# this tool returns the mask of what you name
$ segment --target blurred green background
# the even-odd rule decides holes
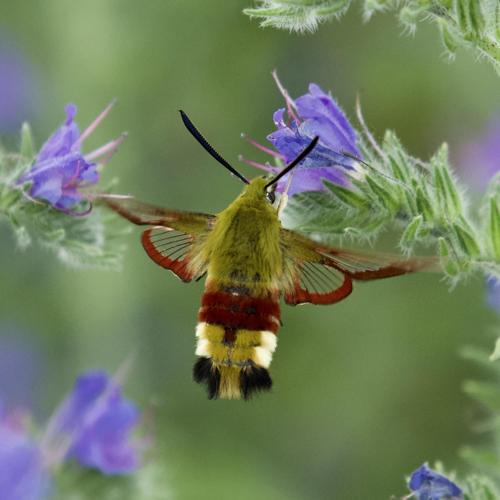
[[[461,445],[481,439],[470,430],[479,409],[461,393],[462,380],[478,375],[470,364],[460,359],[458,349],[466,344],[490,347],[487,331],[495,317],[484,305],[482,281],[477,278],[451,292],[439,276],[418,275],[359,286],[348,300],[332,307],[284,307],[282,328],[272,368],[274,390],[250,402],[208,401],[202,388],[190,380],[194,358],[194,329],[203,283],[186,285],[148,260],[139,243],[139,229],[129,236],[123,272],[77,271],[62,267],[53,256],[36,247],[24,252],[17,250],[8,228],[2,225],[0,255],[0,335],[18,335],[36,351],[40,366],[34,389],[33,409],[40,421],[47,417],[80,371],[93,367],[115,370],[131,351],[139,354],[125,391],[152,415],[156,444],[150,459],[161,461],[171,489],[164,498],[187,499],[384,499],[405,493],[404,477],[424,461],[442,459],[450,468],[464,469],[456,453]],[[130,135],[104,172],[104,181],[121,178],[117,190],[163,206],[216,213],[232,201],[242,188],[194,142],[182,126],[177,109],[184,108],[207,137],[231,161],[237,163],[238,154],[255,159],[263,158],[239,137],[244,131],[262,142],[273,128],[272,112],[283,103],[269,73],[276,68],[292,96],[302,95],[311,81],[332,92],[352,119],[356,94],[360,94],[366,120],[378,138],[386,128],[394,128],[412,153],[426,158],[442,141],[449,141],[454,154],[461,142],[479,133],[500,101],[499,79],[488,65],[463,52],[453,64],[444,60],[436,28],[421,25],[415,37],[401,36],[401,29],[390,15],[380,15],[364,25],[356,4],[342,21],[325,25],[314,35],[300,36],[261,28],[240,13],[250,1],[76,1],[12,2],[0,1],[0,31],[2,43],[14,44],[32,65],[35,101],[25,119],[30,119],[39,145],[64,120],[63,107],[68,101],[79,104],[78,121],[83,129],[114,96],[120,102],[87,144],[87,151],[126,130]],[[254,175],[246,166],[237,165],[248,175]]]

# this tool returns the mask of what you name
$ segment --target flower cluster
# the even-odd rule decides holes
[[[74,120],[77,110],[75,104],[68,104],[65,109],[66,115],[66,122],[54,132],[41,148],[34,163],[29,170],[20,177],[18,184],[30,183],[29,194],[32,198],[46,201],[55,208],[73,215],[85,215],[90,212],[92,205],[81,189],[96,184],[99,179],[98,167],[107,163],[124,138],[124,134],[92,152],[85,155],[81,152],[82,143],[95,129],[111,110],[113,102],[105,109],[81,135],[78,126]],[[84,200],[88,202],[87,208],[80,211],[74,209]]]
[[[25,415],[11,414],[0,415],[0,490],[4,500],[39,500],[47,497],[51,490],[51,477],[55,470],[65,461],[73,459],[83,466],[94,468],[105,474],[126,474],[134,471],[139,466],[140,443],[130,437],[138,423],[140,415],[136,405],[123,397],[120,385],[105,373],[100,371],[92,371],[78,377],[73,390],[52,417],[41,437],[37,439],[29,432]]]
[[[408,486],[412,493],[408,498],[414,498],[417,500],[459,500],[463,498],[462,491],[457,485],[443,475],[436,472],[430,469],[426,464],[424,464],[413,472],[408,483]]]
[[[325,93],[319,86],[313,83],[309,84],[309,92],[293,100],[282,86],[275,73],[272,73],[285,100],[286,106],[277,110],[272,117],[277,129],[266,137],[276,149],[274,150],[264,147],[252,140],[250,142],[260,149],[274,156],[279,162],[290,163],[309,144],[314,137],[319,136],[319,142],[312,152],[293,170],[277,182],[277,191],[282,192],[286,190],[290,196],[300,192],[325,190],[323,179],[341,185],[347,184],[349,175],[351,175],[360,167],[355,158],[361,158],[361,154],[357,146],[357,138],[356,133],[344,113],[330,94]],[[278,171],[277,167],[246,161],[251,165],[273,173]]]

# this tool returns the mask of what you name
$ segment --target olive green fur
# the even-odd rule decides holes
[[[266,195],[265,186],[268,181],[263,177],[259,177],[252,180],[245,188],[240,196],[224,210],[218,214],[216,221],[212,230],[207,236],[200,251],[202,260],[208,263],[208,277],[214,279],[223,286],[245,285],[255,292],[260,288],[264,291],[275,287],[283,272],[283,258],[280,246],[280,224],[276,210],[267,199]]]

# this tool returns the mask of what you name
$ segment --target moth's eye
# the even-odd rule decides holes
[[[266,197],[268,201],[272,204],[274,204],[275,200],[275,195],[274,191],[269,191],[267,192],[266,193]]]

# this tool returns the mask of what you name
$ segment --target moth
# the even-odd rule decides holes
[[[193,373],[195,382],[206,384],[209,399],[248,399],[256,392],[269,390],[272,385],[269,368],[277,343],[277,334],[280,327],[280,297],[289,305],[305,304],[333,304],[346,298],[353,290],[353,281],[365,281],[393,277],[422,269],[429,265],[426,259],[401,260],[393,256],[381,254],[369,254],[321,245],[311,239],[282,227],[278,215],[274,191],[276,182],[301,162],[317,143],[317,137],[288,165],[273,178],[262,176],[248,180],[218,154],[195,127],[185,113],[181,111],[182,120],[189,131],[208,153],[245,184],[243,191],[226,209],[216,215],[166,209],[141,202],[126,196],[101,195],[101,199],[107,206],[132,223],[149,226],[142,234],[142,243],[146,252],[155,263],[173,273],[184,282],[196,281],[206,276],[205,288],[198,313],[196,357]]]

